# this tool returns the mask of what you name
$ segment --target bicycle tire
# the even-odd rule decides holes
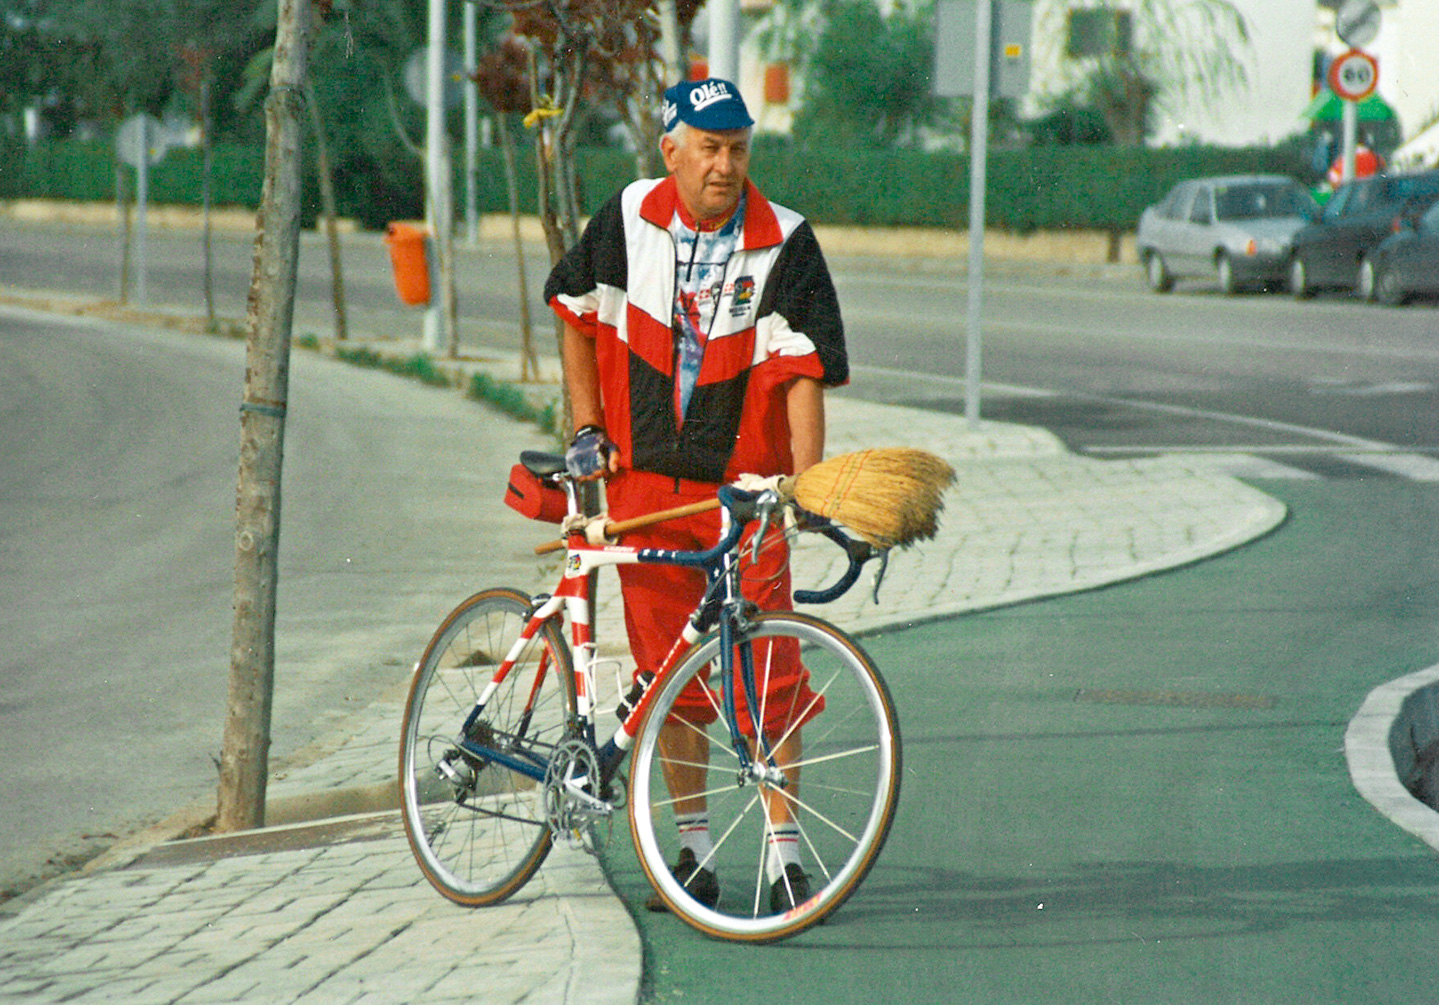
[[[531,599],[519,590],[499,588],[482,591],[464,601],[441,623],[417,665],[404,711],[399,770],[404,827],[412,850],[426,879],[449,900],[475,908],[500,903],[521,888],[540,866],[551,848],[542,783],[461,750],[456,744],[471,711],[528,622]],[[468,734],[486,744],[543,765],[572,728],[576,708],[571,656],[558,625],[549,620],[520,652],[512,670],[488,701]]]
[[[740,778],[736,753],[723,714],[703,729],[709,739],[704,789],[715,857],[699,864],[713,868],[722,890],[713,909],[690,897],[670,870],[680,848],[663,771],[677,762],[661,752],[661,729],[667,721],[692,732],[701,727],[670,715],[683,688],[713,664],[709,693],[716,712],[720,639],[715,634],[698,642],[663,683],[638,732],[631,768],[629,817],[639,860],[658,896],[674,914],[709,937],[731,941],[762,943],[790,937],[824,920],[854,892],[879,856],[898,805],[901,774],[899,727],[889,689],[865,652],[842,631],[819,619],[793,612],[762,614],[750,620],[735,648],[750,644],[755,650],[757,680],[767,672],[765,653],[774,646],[752,646],[755,641],[780,638],[797,640],[812,690],[823,695],[825,708],[802,726],[799,780],[780,796],[799,825],[803,868],[812,874],[810,898],[782,913],[770,913],[772,881],[765,869],[766,811],[760,785]],[[784,704],[783,695],[770,695],[771,709]]]

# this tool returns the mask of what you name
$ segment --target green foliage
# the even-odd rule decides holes
[[[404,358],[389,357],[364,347],[336,347],[335,358],[365,368],[381,369],[396,375],[413,379],[430,386],[451,387],[451,378],[436,366],[432,358],[423,353]]]
[[[511,384],[498,380],[483,371],[472,375],[466,395],[471,399],[489,404],[504,413],[518,420],[535,423],[544,433],[557,434],[559,418],[554,400],[542,406],[537,406],[518,388]]]
[[[794,124],[795,139],[802,144],[823,144],[881,146],[913,142],[917,129],[931,121],[941,103],[931,95],[930,70],[933,52],[932,17],[928,5],[913,11],[900,4],[886,15],[870,0],[837,0],[826,6],[827,18],[806,68],[803,102]]]
[[[1264,170],[1303,178],[1306,171],[1298,144],[1275,148],[1187,148],[1152,150],[1141,147],[1083,146],[1044,146],[991,151],[988,161],[987,223],[991,226],[1015,232],[1069,229],[1130,230],[1145,206],[1161,198],[1174,183],[1187,177]],[[757,149],[751,172],[768,197],[799,209],[815,223],[956,228],[966,226],[968,210],[968,158],[953,153],[782,148],[765,146]]]
[[[1154,150],[1142,147],[1051,145],[992,150],[989,156],[988,223],[1015,232],[1067,228],[1130,229],[1141,211],[1182,178],[1232,172],[1271,171],[1313,181],[1303,146],[1297,141],[1274,148],[1181,148]],[[961,154],[892,149],[851,149],[827,144],[813,149],[766,138],[756,144],[750,172],[768,197],[802,212],[813,222],[850,225],[962,227],[967,222],[968,160]],[[113,200],[114,165],[108,144],[71,142],[40,144],[25,151],[18,185],[6,181],[12,173],[0,170],[0,189],[14,196],[97,201]],[[259,198],[263,153],[259,148],[223,145],[215,153],[215,203],[253,207]],[[633,176],[633,156],[617,149],[589,149],[578,152],[587,212],[591,212]],[[175,150],[151,171],[153,201],[198,203],[201,194],[199,151]],[[505,212],[508,208],[499,151],[485,151],[481,161],[480,211]],[[352,191],[340,210],[380,227],[391,217],[361,202]],[[533,183],[533,163],[522,158],[520,184]]]

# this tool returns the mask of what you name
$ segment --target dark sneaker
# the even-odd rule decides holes
[[[778,914],[786,912],[809,899],[811,895],[809,877],[799,865],[792,863],[785,866],[785,875],[774,882],[771,889],[770,901],[771,913]]]
[[[689,895],[705,907],[714,908],[719,900],[719,888],[716,876],[712,870],[699,867],[694,854],[690,849],[686,848],[681,850],[676,863],[671,870],[676,879],[685,887]],[[656,892],[646,900],[646,908],[653,912],[663,912],[668,910],[667,906]]]

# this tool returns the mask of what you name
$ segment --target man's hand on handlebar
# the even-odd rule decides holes
[[[601,427],[587,424],[578,430],[565,454],[566,467],[569,474],[580,481],[592,481],[618,471],[619,459],[617,446],[610,441]]]

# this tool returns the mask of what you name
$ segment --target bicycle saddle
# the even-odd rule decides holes
[[[536,477],[547,478],[563,473],[566,469],[566,463],[563,455],[536,450],[523,450],[520,455],[520,463]]]

